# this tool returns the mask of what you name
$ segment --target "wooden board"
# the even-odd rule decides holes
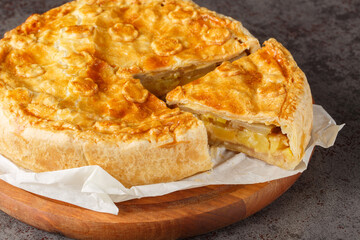
[[[281,195],[296,181],[300,174],[266,183],[247,185],[227,185],[209,186],[176,192],[160,197],[152,197],[133,200],[117,204],[119,211],[118,216],[91,211],[59,201],[36,195],[15,187],[5,182],[0,179],[0,209],[21,221],[40,229],[50,232],[57,232],[71,238],[84,239],[174,239],[202,234],[226,226],[243,219],[262,209]]]

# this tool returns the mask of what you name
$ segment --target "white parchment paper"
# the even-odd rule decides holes
[[[181,190],[208,185],[219,184],[251,184],[269,181],[293,175],[306,170],[314,146],[318,145],[326,148],[331,147],[334,143],[338,133],[344,125],[337,125],[328,113],[320,105],[313,105],[314,111],[314,120],[312,133],[312,137],[302,162],[292,171],[284,170],[278,167],[269,165],[262,161],[248,157],[242,153],[238,154],[221,148],[212,149],[213,159],[215,166],[211,171],[195,175],[191,177],[175,182],[138,186],[126,188],[118,181],[98,166],[90,166],[73,169],[49,172],[37,173],[31,172],[18,167],[9,160],[0,155],[0,179],[22,189],[41,195],[73,204],[85,208],[100,212],[104,212],[114,214],[118,214],[118,209],[114,203],[142,197],[158,196]]]

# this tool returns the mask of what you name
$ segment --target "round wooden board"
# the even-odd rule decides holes
[[[117,204],[119,211],[118,216],[88,210],[69,204],[30,193],[0,180],[0,209],[10,215],[32,226],[50,232],[57,232],[71,238],[84,239],[174,239],[198,235],[226,226],[243,219],[262,209],[284,193],[297,179],[300,174],[265,183],[246,185],[225,185],[209,186],[176,192],[160,197],[152,197],[133,200]]]

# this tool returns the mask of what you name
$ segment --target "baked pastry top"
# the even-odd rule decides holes
[[[274,38],[264,42],[264,47],[254,53],[233,62],[226,61],[214,70],[203,77],[186,85],[177,87],[167,95],[167,104],[176,105],[185,110],[201,115],[203,120],[210,121],[208,131],[214,132],[218,131],[218,136],[225,135],[223,140],[233,134],[235,139],[246,138],[247,144],[241,150],[250,155],[287,169],[292,169],[300,162],[310,138],[313,117],[311,92],[306,77],[297,65],[290,53],[279,43]],[[255,135],[234,133],[234,124],[236,130],[245,128],[270,135],[279,139],[275,141]],[[284,151],[275,156],[267,155],[274,143],[283,145],[281,151],[288,147],[290,151]],[[255,144],[251,145],[251,137],[257,144],[263,138],[265,142],[261,145],[270,147],[268,152],[260,148],[257,152]],[[221,127],[228,132],[223,133],[211,123]],[[275,129],[280,127],[281,132]],[[264,155],[260,151],[265,151]],[[231,144],[230,148],[235,147]]]
[[[34,14],[22,25],[6,34],[5,36],[11,48],[25,49],[28,45],[34,48],[40,48],[48,53],[47,56],[57,55],[48,59],[42,54],[37,63],[43,68],[51,65],[46,61],[61,63],[63,69],[73,65],[84,64],[90,59],[87,55],[103,60],[111,66],[119,77],[134,76],[141,79],[147,88],[157,95],[163,95],[167,92],[160,91],[164,86],[157,82],[153,88],[155,80],[150,77],[156,76],[160,73],[166,73],[165,77],[178,78],[185,71],[191,71],[236,57],[245,52],[250,52],[258,48],[258,43],[240,23],[230,18],[219,15],[204,8],[199,7],[190,1],[170,0],[166,1],[160,0],[140,1],[126,0],[100,0],[96,1],[84,0],[78,0],[54,9],[42,15]],[[32,49],[35,53],[39,49]],[[177,87],[173,84],[169,88]],[[59,62],[59,58],[64,60]]]
[[[36,123],[46,119],[46,126],[65,121],[69,128],[90,129],[97,132],[109,131],[108,124],[112,126],[111,133],[125,127],[124,134],[129,133],[129,128],[138,129],[137,122],[144,124],[144,120],[159,110],[164,110],[164,114],[171,110],[153,96],[134,79],[133,75],[151,71],[160,71],[189,66],[194,63],[218,60],[227,55],[235,56],[239,51],[251,48],[245,42],[249,37],[239,30],[239,23],[218,17],[213,13],[186,1],[81,1],[71,2],[41,15],[33,15],[22,25],[6,34],[0,45],[0,77],[2,84],[7,90],[1,93],[13,99],[24,99],[24,103],[17,105],[27,109],[23,114],[29,117],[36,117]],[[213,38],[213,43],[198,37],[202,29],[206,29]],[[222,34],[227,31],[229,35],[226,40]],[[187,22],[195,27],[185,27]],[[18,92],[25,96],[16,97]],[[209,27],[211,24],[222,27]],[[151,124],[146,124],[148,128],[152,128]],[[107,125],[101,126],[105,120]],[[236,34],[236,40],[231,34]],[[244,42],[240,44],[240,37]],[[32,101],[28,106],[26,102]]]
[[[175,180],[209,169],[212,165],[207,152],[206,132],[202,122],[189,113],[167,108],[166,104],[142,86],[139,78],[151,76],[160,73],[173,79],[178,72],[197,69],[253,51],[258,48],[258,43],[239,22],[199,7],[190,1],[171,0],[167,1],[153,0],[142,1],[124,0],[81,0],[71,2],[40,15],[35,14],[28,18],[24,24],[7,33],[0,43],[0,119],[2,131],[0,142],[0,152],[21,166],[36,171],[47,171],[96,164],[101,166],[127,186]],[[162,94],[162,85],[155,85],[154,91]]]

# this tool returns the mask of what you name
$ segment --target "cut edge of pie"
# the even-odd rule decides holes
[[[264,43],[264,47],[252,54],[231,63],[226,61],[214,71],[197,80],[186,85],[177,87],[167,95],[167,104],[176,106],[185,111],[191,112],[204,122],[208,132],[210,143],[224,146],[228,149],[246,153],[251,156],[286,169],[294,169],[301,161],[310,138],[313,117],[311,92],[305,75],[298,66],[288,50],[274,39],[270,39]]]

